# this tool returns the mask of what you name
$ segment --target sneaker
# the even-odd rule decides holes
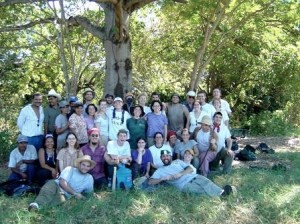
[[[30,212],[35,211],[39,209],[39,207],[37,203],[30,203],[29,207],[28,208],[29,213]]]
[[[221,195],[223,197],[225,197],[231,195],[235,196],[237,194],[237,190],[236,187],[229,185],[225,185],[223,189],[224,190]]]

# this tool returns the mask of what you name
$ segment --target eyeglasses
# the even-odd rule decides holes
[[[91,137],[99,137],[99,135],[97,134],[91,134]]]

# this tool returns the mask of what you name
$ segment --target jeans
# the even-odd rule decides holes
[[[25,172],[27,175],[27,183],[30,185],[32,183],[35,176],[36,170],[36,166],[33,164],[27,164],[27,168]],[[8,178],[9,181],[17,181],[22,179],[22,176],[20,174],[13,172],[12,172]]]
[[[36,136],[28,137],[28,144],[33,145],[36,149],[38,153],[39,149],[43,146],[44,135],[40,135]]]

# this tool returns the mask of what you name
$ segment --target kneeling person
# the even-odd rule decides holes
[[[205,177],[197,174],[193,173],[193,169],[187,164],[183,161],[179,160],[172,161],[171,153],[166,150],[161,150],[161,159],[164,165],[156,170],[149,180],[148,185],[155,185],[165,181],[169,184],[174,186],[181,191],[191,193],[202,195],[215,196],[225,196],[230,194],[236,191],[234,186],[225,185],[224,190]]]
[[[37,209],[41,206],[50,205],[56,205],[65,201],[73,196],[77,199],[83,199],[84,197],[82,193],[93,193],[93,177],[88,172],[95,167],[95,163],[90,156],[86,155],[82,157],[75,160],[74,164],[75,168],[70,166],[65,168],[60,175],[59,179],[55,180],[49,180],[42,188],[39,194],[33,203],[29,204],[29,211],[33,209]]]

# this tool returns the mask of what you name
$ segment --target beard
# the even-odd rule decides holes
[[[172,159],[165,159],[161,162],[163,162],[164,166],[166,166],[170,165],[172,161],[170,160]]]

